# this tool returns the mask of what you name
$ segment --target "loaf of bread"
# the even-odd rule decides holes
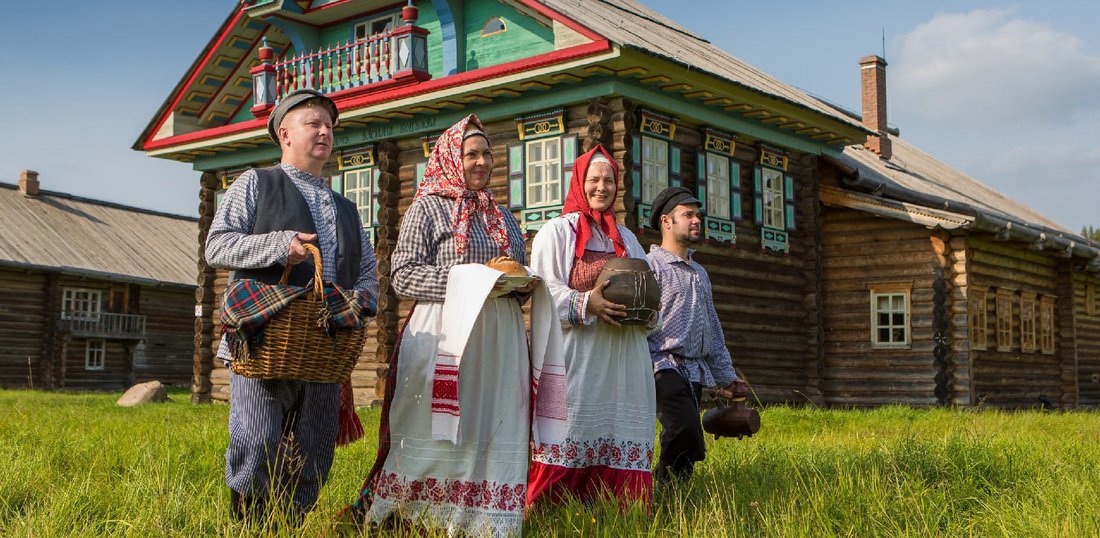
[[[493,259],[486,263],[487,266],[493,269],[504,272],[508,276],[529,276],[524,266],[513,259],[509,257],[501,256]]]

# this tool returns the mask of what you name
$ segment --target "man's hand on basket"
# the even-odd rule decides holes
[[[310,257],[303,244],[312,242],[316,240],[317,234],[303,233],[299,232],[292,240],[289,247],[288,258],[288,265],[293,266],[306,260]]]

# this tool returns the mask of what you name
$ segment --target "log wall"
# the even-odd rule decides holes
[[[943,239],[934,239],[924,227],[905,222],[879,218],[864,212],[838,207],[826,207],[824,211],[822,254],[824,321],[824,374],[822,385],[825,402],[830,405],[865,406],[898,403],[919,406],[933,406],[943,401],[936,393],[936,376],[946,367],[947,354],[940,350],[942,364],[935,363],[936,329],[945,332],[944,320],[934,322],[934,311],[946,311],[950,302],[947,294]],[[904,284],[910,286],[910,345],[903,349],[877,349],[872,345],[871,322],[871,291],[875,285]]]
[[[1057,352],[1062,340],[1073,333],[1065,333],[1067,320],[1055,315],[1055,354],[1044,354],[1039,351],[1025,352],[1021,350],[1020,311],[1020,292],[1034,293],[1038,296],[1057,296],[1059,289],[1057,259],[1010,243],[997,242],[988,237],[973,235],[969,238],[968,286],[988,288],[987,315],[989,341],[987,350],[972,350],[971,365],[972,388],[975,402],[990,406],[1013,408],[1033,408],[1041,405],[1041,397],[1060,403],[1064,396],[1070,396],[1063,382],[1062,364],[1065,357]],[[1009,350],[997,349],[997,336],[996,291],[1002,289],[1013,290],[1013,320],[1012,343]],[[1059,301],[1069,300],[1063,296]]]
[[[47,278],[44,274],[0,267],[0,294],[4,299],[0,304],[0,386],[10,388],[46,388],[51,384],[52,366],[46,354],[47,315],[43,308],[47,301]]]
[[[1094,408],[1100,405],[1100,303],[1100,276],[1075,273],[1069,279],[1072,283],[1072,301],[1065,301],[1071,304],[1075,341],[1075,363],[1071,371],[1074,375],[1072,380],[1079,394],[1079,406]],[[1062,327],[1062,333],[1066,332],[1066,327]],[[1090,286],[1093,291],[1089,292]]]
[[[154,380],[171,385],[187,385],[191,380],[193,351],[194,306],[195,288],[176,288],[143,286],[140,291],[138,314],[146,315],[146,334],[144,348],[134,359],[134,381],[138,383]]]

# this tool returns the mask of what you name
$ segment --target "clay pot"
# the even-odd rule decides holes
[[[722,437],[735,437],[739,439],[743,437],[750,437],[760,429],[760,416],[758,412],[745,404],[749,388],[743,385],[737,385],[733,390],[734,395],[730,405],[713,408],[704,413],[702,421],[703,429],[708,433],[714,434],[716,439]]]
[[[597,279],[595,289],[602,290],[603,297],[614,303],[625,305],[627,317],[616,320],[625,325],[645,325],[660,309],[661,291],[653,272],[645,260],[634,258],[615,258],[608,260]],[[611,281],[605,289],[603,286],[605,281]]]

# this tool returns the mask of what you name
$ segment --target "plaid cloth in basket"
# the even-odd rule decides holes
[[[312,290],[312,283],[304,287],[277,284],[272,285],[251,279],[240,279],[231,282],[225,293],[225,301],[222,316],[222,333],[227,336],[234,358],[248,358],[250,349],[262,343],[262,329],[269,320],[294,300]],[[355,290],[347,291],[329,281],[322,284],[326,308],[319,316],[318,326],[330,334],[336,329],[362,327],[376,312],[376,304],[369,294]]]

